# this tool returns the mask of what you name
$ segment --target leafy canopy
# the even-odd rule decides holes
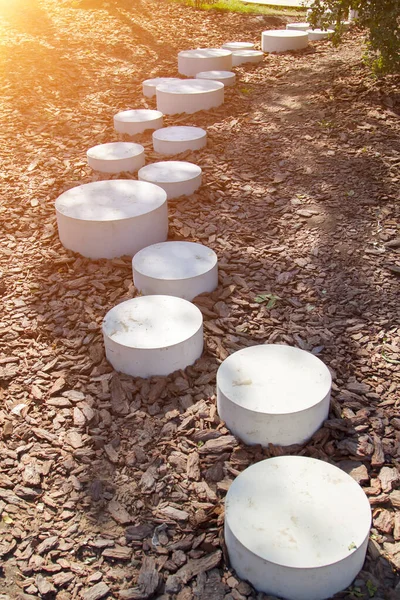
[[[340,37],[342,30],[341,21],[346,20],[350,8],[358,11],[358,21],[360,25],[368,30],[367,58],[376,74],[400,72],[400,0],[314,0],[309,20],[313,27],[318,26],[326,28],[335,24],[336,40]]]

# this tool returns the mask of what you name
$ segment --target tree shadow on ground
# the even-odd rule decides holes
[[[88,0],[80,0],[76,7],[87,10],[95,10],[99,9],[107,11],[110,16],[129,28],[134,36],[141,45],[145,45],[152,49],[157,49],[161,52],[162,48],[168,52],[174,50],[167,44],[164,46],[163,40],[156,39],[149,29],[139,24],[139,18],[151,19],[151,16],[141,0],[135,2],[133,7],[131,0],[112,0],[108,1]]]

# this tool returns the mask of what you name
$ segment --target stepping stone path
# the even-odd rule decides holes
[[[144,149],[140,144],[113,142],[88,149],[88,163],[93,169],[107,173],[138,170],[139,181],[127,180],[102,181],[79,186],[64,193],[55,202],[60,240],[64,246],[89,258],[113,258],[124,255],[131,255],[134,285],[142,295],[118,304],[107,313],[103,322],[103,335],[107,359],[116,370],[132,377],[166,376],[193,364],[203,352],[203,320],[201,311],[190,302],[195,296],[215,290],[218,284],[217,256],[212,249],[193,242],[167,241],[168,227],[167,199],[193,194],[201,184],[202,171],[199,165],[180,161],[163,161],[144,166]],[[371,521],[369,502],[359,485],[343,471],[323,461],[297,456],[282,456],[260,462],[246,469],[232,483],[226,499],[225,538],[231,563],[238,576],[248,581],[259,591],[293,600],[322,600],[347,587],[361,569],[365,558]],[[217,406],[219,415],[229,429],[247,444],[287,446],[304,442],[316,432],[328,415],[332,377],[327,367],[314,355],[294,347],[272,344],[248,347],[234,353],[221,363],[217,373]],[[325,39],[332,31],[310,30],[309,23],[291,23],[283,30],[264,31],[261,35],[262,52],[255,50],[252,42],[228,42],[221,47],[181,51],[178,55],[178,72],[193,79],[159,77],[143,81],[143,96],[156,97],[158,110],[137,109],[120,112],[114,116],[114,127],[118,133],[133,135],[152,130],[154,152],[167,155],[198,150],[206,145],[207,132],[199,127],[185,126],[163,127],[163,115],[188,114],[220,106],[224,101],[224,85],[235,85],[235,74],[231,72],[232,65],[262,61],[265,52],[282,52],[306,48],[309,39]]]
[[[195,76],[199,71],[222,70],[230,71],[232,67],[232,55],[229,49],[217,48],[202,48],[192,50],[182,51],[178,53],[178,72],[183,75],[190,77]]]
[[[199,79],[189,79],[178,82],[171,82],[158,85],[156,89],[157,107],[162,113],[170,115],[182,113],[191,114],[201,110],[208,110],[212,108],[220,106],[224,101],[224,86],[221,82]],[[231,56],[230,58],[230,68],[231,66]]]
[[[87,152],[88,163],[91,168],[100,172],[113,174],[121,172],[134,172],[141,168],[145,163],[145,155],[143,145],[127,142],[113,142],[111,143],[103,144],[92,147]]]
[[[286,25],[286,30],[295,31],[308,31],[310,28],[310,24],[306,22],[293,22],[295,23],[290,23]]]
[[[273,344],[253,346],[233,353],[220,366],[217,373],[217,403],[219,415],[230,430],[247,444],[259,444],[266,447],[271,443],[285,446],[302,443],[311,437],[328,417],[331,386],[331,376],[329,370],[320,359],[305,351],[289,346]]]
[[[89,183],[70,189],[57,198],[55,205],[59,236],[62,244],[67,248],[93,259],[106,258],[110,259],[124,255],[133,255],[147,245],[166,240],[168,232],[167,193],[158,186],[149,183],[130,180],[114,180]]]
[[[138,175],[139,180],[146,181],[161,187],[167,194],[168,199],[172,199],[192,194],[200,187],[202,180],[202,171],[200,167],[190,162],[178,161],[161,161],[161,162],[150,164],[139,170]]]
[[[328,598],[349,586],[362,567],[367,549],[371,519],[371,509],[366,495],[353,478],[339,468],[320,460],[297,456],[281,456],[259,462],[244,470],[234,481],[229,488],[225,504],[225,540],[231,564],[240,578],[248,581],[259,591],[290,600],[320,600]]]
[[[230,43],[223,44],[221,47],[224,49],[231,50],[229,51],[239,50],[254,49],[255,45],[254,43],[248,42],[228,42]]]
[[[154,152],[167,155],[175,155],[190,150],[194,151],[205,147],[207,142],[207,132],[203,129],[198,127],[184,126],[172,126],[155,131],[152,136]]]
[[[271,53],[274,52],[278,53],[293,50],[298,50],[306,48],[308,44],[308,36],[306,32],[301,31],[279,30],[268,30],[261,33],[261,45],[263,52]]]
[[[181,78],[165,77],[159,77],[157,78],[149,79],[144,81],[142,85],[143,95],[147,97],[154,97],[156,94],[156,86],[162,83],[166,83],[176,81],[181,81]]]
[[[234,85],[236,81],[236,76],[234,72],[228,71],[204,71],[196,74],[196,79],[205,79],[222,82],[225,86],[230,86]]]
[[[257,63],[261,62],[264,58],[264,54],[262,51],[254,50],[236,50],[232,52],[232,63],[234,67],[246,63]]]
[[[136,377],[148,378],[154,376],[164,376],[193,364],[201,355],[203,350],[203,320],[201,311],[193,304],[181,298],[163,295],[154,295],[134,298],[117,305],[108,312],[103,321],[103,334],[107,359],[117,371]]]
[[[175,296],[189,300],[202,293],[214,291],[218,285],[218,275],[217,256],[214,251],[201,244],[181,241],[172,241],[149,246],[137,253],[132,260],[133,278],[135,286],[142,295],[161,294]]]
[[[330,29],[326,30],[318,29],[308,29],[307,31],[308,37],[310,41],[318,41],[328,39],[334,34],[334,30]]]
[[[114,117],[114,127],[117,132],[132,135],[140,134],[147,130],[155,130],[163,127],[163,116],[162,112],[156,110],[142,109],[135,109],[133,110],[128,110],[117,113]]]

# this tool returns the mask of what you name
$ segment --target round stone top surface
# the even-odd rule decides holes
[[[139,177],[151,182],[160,183],[170,183],[187,181],[196,178],[203,172],[199,166],[189,162],[181,161],[161,161],[159,162],[150,164],[140,169],[138,173]]]
[[[144,147],[139,144],[128,142],[112,142],[109,143],[97,145],[91,148],[87,152],[87,157],[100,160],[117,160],[137,156],[144,152]]]
[[[240,50],[236,50],[232,51],[233,56],[243,57],[264,56],[264,52],[263,52],[259,50],[247,49],[244,49]]]
[[[117,120],[123,122],[144,122],[159,119],[164,115],[160,111],[147,109],[131,109],[133,110],[128,110],[117,113],[114,117]]]
[[[151,183],[131,180],[111,180],[90,183],[75,187],[65,192],[58,197],[55,203],[56,210],[64,216],[80,220],[95,221],[116,221],[139,216],[157,209],[167,201],[167,194],[163,189]]]
[[[302,37],[307,36],[307,33],[305,31],[287,30],[267,30],[262,32],[262,36],[275,37],[289,38]]]
[[[213,70],[209,70],[211,71],[206,71],[200,72],[196,74],[196,78],[205,79],[210,79],[212,80],[213,78],[220,79],[229,79],[236,74],[231,71]]]
[[[286,28],[292,30],[300,30],[305,31],[310,28],[310,27],[309,23],[305,22],[293,22],[295,23],[290,23],[286,25]]]
[[[254,48],[255,43],[245,42],[229,42],[227,43],[222,45],[222,49],[227,49],[231,51],[235,50],[246,49],[250,49]]]
[[[197,333],[202,325],[202,313],[195,305],[188,301],[177,297],[160,295],[149,295],[128,300],[112,308],[106,315],[103,321],[103,333],[115,342],[123,346],[140,349],[160,349],[176,345],[185,341]]]
[[[276,344],[268,344],[249,347],[231,354],[220,366],[217,373],[217,386],[226,397],[236,404],[248,410],[270,414],[288,414],[303,411],[321,402],[330,393],[331,383],[331,375],[329,369],[320,359],[308,352],[294,347]]]
[[[197,48],[199,49],[194,49],[182,51],[178,52],[178,57],[186,58],[190,59],[205,58],[216,58],[228,56],[232,53],[228,50],[223,48]]]
[[[203,129],[199,127],[191,126],[172,126],[156,130],[153,134],[153,138],[160,140],[167,141],[176,142],[200,139],[206,136],[207,132]]]
[[[284,456],[261,461],[244,470],[233,482],[228,492],[225,507],[225,518],[233,534],[247,550],[269,562],[291,568],[315,568],[331,565],[350,556],[368,538],[371,521],[371,511],[368,500],[361,488],[350,476],[336,466],[311,458],[295,456]]]
[[[168,77],[156,77],[158,78],[153,78],[143,81],[143,85],[148,86],[155,87],[160,84],[163,83],[173,81],[181,81],[181,79],[180,78]]]
[[[148,277],[166,280],[181,280],[199,276],[211,270],[217,263],[217,256],[213,250],[203,245],[197,243],[177,241],[171,241],[155,244],[147,247],[137,253],[133,258],[132,262],[134,270]]]
[[[331,35],[335,33],[333,29],[329,29],[325,30],[317,28],[318,29],[313,29],[309,28],[308,30],[307,28],[307,34],[327,35]]]
[[[173,94],[198,94],[212,92],[224,88],[223,83],[211,80],[195,79],[180,80],[182,81],[164,83],[157,86],[156,90]]]

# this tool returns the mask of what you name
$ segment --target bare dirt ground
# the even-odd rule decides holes
[[[208,148],[184,157],[202,166],[205,182],[198,194],[170,203],[170,238],[198,241],[213,247],[220,259],[220,284],[216,292],[196,299],[205,319],[205,353],[194,366],[166,378],[139,380],[115,374],[104,359],[101,329],[102,318],[113,305],[134,295],[130,259],[90,261],[63,249],[57,237],[53,200],[70,187],[99,179],[86,165],[85,151],[92,145],[117,139],[112,127],[112,115],[123,109],[155,105],[141,96],[141,81],[155,75],[177,76],[177,51],[193,47],[212,46],[236,39],[259,41],[261,30],[284,25],[282,19],[196,12],[182,6],[153,0],[94,2],[87,0],[0,1],[1,105],[1,250],[0,263],[2,306],[0,326],[0,599],[117,599],[236,600],[264,598],[229,570],[222,539],[224,497],[234,476],[255,461],[287,452],[329,460],[349,471],[368,494],[374,515],[367,561],[353,588],[339,598],[400,598],[400,414],[398,393],[400,349],[398,287],[400,269],[398,219],[400,149],[400,104],[397,78],[376,82],[362,64],[362,35],[352,31],[338,50],[322,42],[297,55],[267,56],[262,65],[237,68],[239,81],[219,110],[165,119],[166,124],[193,124],[208,128]],[[330,418],[307,445],[288,448],[248,448],[231,436],[215,412],[215,374],[220,362],[237,349],[265,342],[288,343],[314,352],[330,367],[334,380]],[[149,134],[137,138],[146,147],[148,163],[156,159]],[[277,296],[275,307],[254,299],[262,293]]]

